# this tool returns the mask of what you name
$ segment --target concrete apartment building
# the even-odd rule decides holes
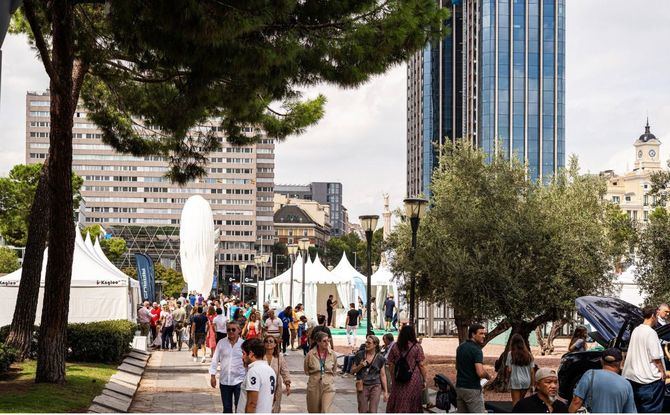
[[[301,199],[312,200],[324,204],[330,205],[331,232],[331,236],[341,236],[345,234],[348,226],[348,219],[345,208],[342,204],[342,184],[337,182],[311,182],[310,184],[304,185],[287,185],[277,184],[275,187],[275,193],[281,194],[293,199]]]
[[[129,250],[121,266],[134,265],[133,254],[137,252],[148,252],[154,260],[168,266],[179,267],[179,225],[182,207],[190,196],[199,194],[211,203],[216,227],[222,229],[216,261],[219,275],[239,279],[239,263],[252,264],[256,252],[270,253],[275,238],[273,224],[274,166],[274,140],[266,138],[254,145],[237,147],[228,144],[221,132],[221,151],[209,154],[208,175],[180,187],[164,177],[168,164],[164,158],[156,156],[140,157],[118,153],[101,141],[101,131],[86,116],[86,110],[79,106],[74,116],[73,141],[73,170],[85,180],[81,192],[85,202],[85,225],[101,224],[109,233],[126,238]],[[26,98],[26,163],[44,162],[49,149],[50,96],[48,91],[43,93],[28,92]],[[248,126],[246,133],[259,133]],[[255,267],[249,266],[247,274]]]

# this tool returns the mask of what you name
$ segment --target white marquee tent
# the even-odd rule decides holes
[[[74,251],[68,321],[72,323],[122,319],[134,321],[136,317],[136,309],[140,299],[140,292],[138,282],[128,277],[112,264],[102,251],[98,242],[93,244],[88,236],[84,241],[77,228]],[[7,325],[11,323],[15,307],[22,270],[21,269],[0,278],[0,296],[3,300],[0,304],[0,326]],[[45,277],[48,254],[48,247],[44,254],[37,309],[36,321],[38,325],[41,319],[42,301],[44,294]]]
[[[338,302],[338,308],[341,309],[353,299],[351,278],[345,278],[326,269],[317,255],[313,261],[307,260],[305,264],[305,310],[308,318],[316,318],[316,314],[326,314],[326,302],[328,297],[331,293]],[[272,287],[273,296],[277,298],[282,306],[290,303],[290,292],[291,268],[277,277],[267,281]],[[303,289],[302,282],[302,273],[303,261],[302,256],[299,255],[293,265],[293,305],[301,302]],[[344,314],[337,316],[337,323],[344,323]]]
[[[377,310],[377,320],[374,321],[375,327],[379,328],[383,327],[383,323],[384,309],[383,311],[384,302],[389,294],[393,294],[397,305],[399,299],[397,283],[393,280],[393,275],[389,266],[386,253],[382,253],[382,256],[380,265],[376,272],[371,276],[372,294],[376,299],[375,306]]]

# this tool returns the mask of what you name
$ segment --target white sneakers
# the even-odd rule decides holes
[[[197,357],[193,357],[193,361],[196,362],[198,361],[198,358]]]
[[[201,362],[201,363],[205,363],[206,361],[206,357],[202,357]]]

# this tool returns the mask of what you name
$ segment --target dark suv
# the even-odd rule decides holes
[[[589,322],[594,330],[588,334],[595,341],[604,348],[616,347],[625,352],[633,329],[643,322],[642,309],[620,299],[607,297],[586,296],[576,299],[577,312]],[[558,372],[559,388],[559,395],[570,403],[575,386],[585,372],[590,369],[601,369],[601,360],[602,350],[566,353],[562,357]],[[670,341],[670,324],[655,328],[661,340]],[[670,390],[666,384],[666,394],[664,412],[670,408]],[[670,368],[667,361],[665,366]]]

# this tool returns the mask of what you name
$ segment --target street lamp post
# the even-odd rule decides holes
[[[262,262],[263,264],[262,256],[257,253],[254,258],[254,262],[256,266],[257,275],[256,292],[256,300],[257,308],[260,301],[261,296],[260,291],[261,268]]]
[[[268,260],[269,262],[270,256],[266,254],[265,254],[261,256],[261,257],[263,264],[262,268],[263,280],[263,304],[266,300],[267,302],[266,281],[266,271],[265,271]]]
[[[296,254],[298,249],[298,245],[292,244],[287,247],[289,255],[290,263],[290,281],[289,300],[290,306],[293,307],[293,267],[295,259]]]
[[[366,291],[367,325],[367,334],[372,332],[371,296],[372,284],[371,285],[372,267],[371,250],[372,246],[373,234],[377,226],[379,217],[378,215],[365,215],[359,217],[361,224],[361,226],[365,233],[367,245],[367,286]]]
[[[303,254],[302,273],[302,304],[304,308],[305,306],[305,267],[308,255],[308,250],[310,243],[309,238],[301,238],[299,241],[299,247]]]
[[[408,198],[404,200],[405,213],[410,222],[412,234],[410,256],[410,266],[413,266],[413,261],[416,248],[416,238],[419,226],[420,219],[425,216],[428,200],[420,198]],[[415,325],[415,300],[416,276],[413,271],[411,275],[409,299],[410,305],[409,316],[410,324]]]
[[[244,302],[244,283],[246,276],[245,269],[246,271],[247,264],[243,263],[242,263],[238,265],[238,266],[240,270],[240,274],[241,296],[241,300],[243,304]]]

